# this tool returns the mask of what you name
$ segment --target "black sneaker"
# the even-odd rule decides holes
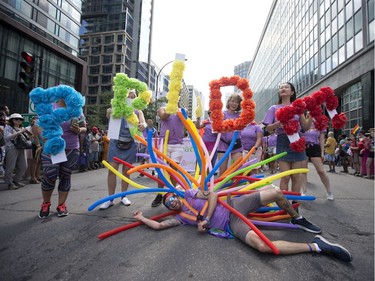
[[[153,201],[151,205],[152,207],[156,207],[160,205],[162,202],[162,195],[160,194],[159,193]]]
[[[65,203],[58,205],[57,209],[56,207],[58,217],[63,217],[69,215],[69,214],[66,207]]]
[[[315,238],[312,243],[316,243],[319,247],[321,249],[321,253],[327,255],[332,256],[342,261],[349,262],[353,259],[349,251],[342,246],[338,244],[331,243],[321,236],[316,234]]]
[[[49,202],[43,202],[41,206],[41,209],[39,213],[38,217],[42,219],[47,218],[49,216],[51,203]]]
[[[291,221],[291,223],[308,232],[315,233],[321,233],[321,228],[311,223],[304,218],[298,219],[292,218]]]

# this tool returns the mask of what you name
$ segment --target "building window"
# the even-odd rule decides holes
[[[90,56],[90,64],[92,65],[101,63],[100,62],[100,56]]]
[[[112,45],[108,45],[110,46],[104,46],[104,53],[113,53],[114,51],[114,46]]]
[[[108,36],[105,36],[105,44],[110,44],[114,42],[114,36],[112,35]]]
[[[90,73],[88,74],[99,74],[100,68],[99,66],[94,66],[96,67],[90,67]]]
[[[102,66],[102,72],[105,73],[112,73],[112,65],[108,65],[110,66]]]
[[[112,76],[110,75],[105,75],[101,76],[101,83],[103,84],[107,84],[112,82]]]
[[[344,112],[348,119],[344,129],[344,133],[349,134],[351,129],[357,124],[362,124],[362,86],[361,81],[350,86],[344,90],[341,101],[342,108],[342,112]]]
[[[103,58],[103,64],[107,64],[112,63],[112,55],[104,55]]]

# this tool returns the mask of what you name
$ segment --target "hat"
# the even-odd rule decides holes
[[[19,118],[23,120],[25,119],[18,113],[14,113],[9,116],[9,120],[17,118]]]
[[[94,131],[98,132],[98,128],[96,127],[92,127],[92,131]]]

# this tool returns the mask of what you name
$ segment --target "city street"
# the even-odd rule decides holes
[[[161,231],[157,231],[141,226],[122,232],[103,240],[96,238],[100,234],[126,224],[133,222],[132,211],[141,209],[146,217],[164,213],[166,209],[162,206],[152,208],[151,203],[155,195],[144,193],[128,196],[133,205],[127,207],[119,203],[117,198],[115,206],[103,211],[98,208],[90,212],[87,210],[90,205],[107,195],[106,177],[107,173],[106,169],[74,174],[72,178],[72,188],[67,201],[69,216],[61,218],[56,216],[57,189],[53,196],[50,216],[43,221],[37,217],[42,202],[40,185],[29,185],[17,190],[8,190],[0,178],[0,281],[13,280],[89,280],[244,280],[374,280],[374,181],[338,172],[329,174],[335,201],[326,200],[324,188],[312,165],[308,178],[308,194],[318,197],[315,201],[304,201],[299,209],[301,214],[323,228],[322,236],[330,241],[342,244],[352,253],[353,260],[350,264],[322,255],[303,254],[286,256],[276,256],[272,254],[263,254],[246,246],[237,239],[222,239],[206,234],[200,234],[195,227],[187,226]],[[270,240],[286,240],[298,242],[311,242],[314,238],[314,234],[294,229],[267,229],[263,227],[262,231]],[[146,178],[138,178],[136,173],[131,179],[150,187],[156,187],[156,183]]]

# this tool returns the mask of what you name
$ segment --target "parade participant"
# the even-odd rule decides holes
[[[262,145],[263,131],[261,127],[254,121],[253,121],[244,128],[241,132],[241,140],[243,148],[243,153],[244,157],[255,145],[256,149],[255,152],[250,156],[248,160],[256,159],[261,162],[262,153],[263,149],[262,150]],[[255,174],[258,173],[258,169],[251,170],[251,174]]]
[[[227,110],[224,111],[224,116],[223,120],[230,119],[235,119],[240,116],[242,97],[238,94],[232,94],[227,101],[226,108]],[[228,132],[220,134],[221,136],[218,148],[218,161],[222,158],[227,150],[233,138],[234,132]],[[231,159],[233,162],[242,157],[243,148],[241,141],[241,133],[239,132],[236,142],[232,149],[231,154]],[[228,165],[228,161],[224,161],[221,165],[219,169],[219,175],[222,175],[227,169]]]
[[[306,158],[306,154],[305,151],[299,152],[293,151],[290,147],[290,142],[281,122],[276,117],[276,111],[279,109],[289,105],[296,100],[296,91],[293,84],[287,82],[280,85],[278,94],[279,98],[278,103],[269,108],[262,122],[267,128],[269,132],[276,129],[277,141],[276,154],[280,154],[282,152],[287,152],[287,155],[279,159],[279,163],[280,173],[291,169],[296,169],[303,168],[303,162]],[[294,174],[292,175],[281,178],[280,183],[280,188],[283,190],[288,190],[288,186],[289,178],[291,178],[292,183],[291,190],[298,193],[301,185],[301,178],[300,174]],[[310,129],[312,120],[310,116],[302,114],[300,115],[295,115],[294,119],[298,120],[302,129],[306,131]]]
[[[129,129],[129,124],[124,116],[121,120],[120,130],[118,139],[110,139],[108,151],[108,162],[114,169],[118,170],[120,164],[114,160],[114,156],[131,164],[136,162],[137,145],[134,140]],[[110,170],[108,170],[107,182],[108,186],[108,194],[112,196],[115,192],[116,186],[116,175]],[[136,110],[135,112],[139,120],[139,124],[138,128],[142,131],[144,130],[146,126],[143,113],[141,110]],[[107,201],[100,206],[100,210],[104,210],[114,205],[114,201]],[[125,196],[121,198],[121,203],[127,206],[131,206],[131,201]],[[121,181],[121,192],[127,191],[129,183],[125,181]],[[133,99],[137,97],[136,90],[130,90],[128,94],[128,99]],[[122,165],[122,174],[127,177],[129,177],[128,173],[127,173],[130,168],[126,165]],[[111,118],[112,110],[110,107],[107,111],[107,118]]]
[[[156,230],[160,230],[182,225],[193,225],[197,226],[199,232],[206,232],[210,229],[219,229],[223,231],[229,231],[236,237],[249,246],[261,252],[268,253],[272,253],[272,251],[254,231],[246,224],[242,220],[222,206],[217,204],[217,194],[207,191],[203,191],[196,189],[190,189],[185,192],[185,199],[199,214],[208,199],[207,213],[201,220],[195,221],[190,220],[178,213],[174,218],[159,222],[144,217],[142,211],[137,211],[133,212],[134,218],[151,228]],[[291,223],[306,231],[314,233],[321,233],[321,228],[309,222],[297,213],[279,189],[269,189],[262,191],[253,193],[234,198],[230,202],[231,206],[245,216],[252,212],[256,211],[260,206],[275,202],[292,217]],[[313,241],[309,243],[304,243],[284,241],[273,241],[273,243],[279,250],[281,254],[319,253],[331,256],[349,263],[352,259],[350,252],[341,245],[331,243],[318,234]],[[182,203],[181,199],[172,193],[166,193],[163,198],[163,203],[168,209],[187,213],[192,215],[193,213]]]
[[[319,176],[321,181],[325,187],[327,194],[327,200],[334,200],[330,185],[330,181],[324,169],[323,163],[324,157],[324,148],[325,134],[325,130],[319,131],[315,128],[313,124],[309,130],[300,134],[306,139],[306,154],[308,158],[304,160],[304,167],[308,169],[308,160],[310,159]],[[304,196],[307,194],[307,173],[303,173],[301,176],[302,177],[301,186],[301,190]]]
[[[165,107],[160,107],[158,110],[158,115],[160,119],[160,140],[164,140],[166,135],[166,131],[169,130],[168,145],[167,151],[166,155],[179,165],[182,161],[183,153],[183,140],[185,133],[184,125],[178,116],[177,113],[173,114],[168,114]],[[152,207],[156,207],[160,205],[162,201],[162,195],[158,193],[151,205]],[[171,178],[172,184],[176,187],[176,182]],[[160,184],[157,185],[160,188],[164,187]]]
[[[41,157],[42,161],[43,175],[41,185],[43,200],[39,214],[39,218],[43,219],[48,217],[50,213],[51,199],[57,179],[59,179],[58,188],[58,205],[56,209],[58,217],[63,217],[69,214],[66,206],[66,202],[71,186],[71,177],[73,170],[76,166],[79,155],[79,134],[86,134],[86,125],[85,118],[82,114],[80,117],[71,119],[60,124],[63,132],[62,139],[65,140],[66,145],[65,149],[66,161],[53,164],[52,162],[51,155],[47,154],[43,151]],[[53,105],[54,109],[62,108],[66,108],[66,104],[63,99],[59,99],[56,104]]]

